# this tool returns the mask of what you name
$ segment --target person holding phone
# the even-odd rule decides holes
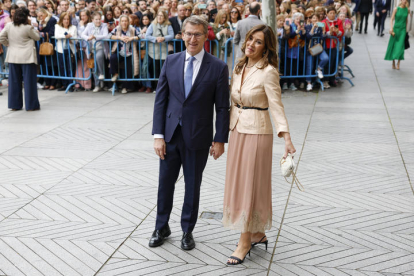
[[[323,19],[323,15],[319,14],[314,14],[311,18],[311,24],[305,26],[306,32],[306,37],[309,42],[310,40],[310,45],[305,45],[305,47],[311,47],[316,44],[319,43],[323,44],[323,40],[326,35],[325,23],[321,22]],[[328,62],[329,58],[326,52],[322,51],[318,56],[312,56],[309,52],[308,48],[306,59],[306,75],[311,75],[313,72],[313,68],[317,67],[316,68],[316,73],[319,79],[323,79],[323,70],[325,66]],[[309,92],[313,90],[312,81],[313,80],[309,77],[306,78],[307,84],[306,90]]]
[[[328,37],[330,36],[337,37],[340,42],[344,34],[344,31],[342,21],[336,17],[336,9],[333,7],[329,7],[327,10],[327,17],[321,22],[325,22],[325,30]],[[327,69],[328,74],[333,74],[337,69],[336,59],[337,57],[337,47],[340,47],[337,44],[337,40],[328,38],[325,41],[325,48],[330,58],[330,68]],[[329,76],[324,84],[324,87],[326,83],[328,88],[331,86],[336,87],[335,75],[330,77]]]
[[[214,32],[219,45],[220,53],[220,59],[224,61],[224,55],[226,42],[228,38],[230,38],[231,33],[229,23],[228,25],[229,18],[228,14],[224,11],[220,10],[217,15],[214,22],[213,27]],[[213,54],[216,54],[216,44],[213,44]],[[228,47],[228,51],[229,50],[233,47]]]
[[[293,13],[292,22],[290,26],[290,33],[288,41],[287,59],[286,66],[286,72],[285,76],[297,76],[300,72],[304,72],[297,66],[303,66],[303,62],[296,60],[299,59],[301,54],[301,48],[303,48],[305,43],[305,36],[306,32],[304,24],[304,17],[302,13]],[[298,90],[295,84],[296,78],[289,78],[287,79],[289,89],[293,91]]]
[[[72,25],[70,13],[64,12],[60,16],[58,23],[55,26],[55,30],[56,48],[58,59],[58,64],[60,71],[60,77],[71,77],[73,78],[71,54],[75,54],[75,48],[73,42],[68,39],[77,37],[77,30],[76,26]],[[57,91],[65,91],[67,87],[72,81],[69,79],[61,79],[62,85]],[[71,87],[71,92],[73,91],[73,87]]]
[[[285,16],[283,14],[279,14],[276,18],[277,24],[277,37],[279,41],[279,47],[278,51],[279,57],[279,71],[282,75],[286,73],[285,69],[286,49],[287,42],[289,38],[290,34],[290,25],[289,21],[287,21]],[[287,90],[288,88],[287,79],[285,78],[281,78],[280,80],[280,84],[282,88],[282,93],[284,93],[283,90]]]

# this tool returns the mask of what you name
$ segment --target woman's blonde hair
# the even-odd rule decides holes
[[[170,20],[169,22],[168,12],[165,10],[159,10],[157,13],[155,18],[152,23],[153,23],[154,26],[158,24],[164,25],[171,25]],[[159,13],[162,13],[164,17],[164,22],[161,24],[162,23],[158,23],[158,18],[157,18]]]
[[[49,11],[43,8],[38,8],[36,11],[38,14],[39,12],[44,14],[45,16],[44,22],[47,24],[47,23],[51,17],[52,15]]]
[[[224,26],[228,27],[229,16],[224,10],[219,10],[215,18],[214,25],[217,28],[221,22],[222,18],[225,17],[226,19],[225,24],[224,22]]]

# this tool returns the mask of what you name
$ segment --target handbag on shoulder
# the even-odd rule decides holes
[[[310,40],[309,45],[309,52],[312,56],[316,56],[322,53],[323,51],[323,47],[321,43],[318,43],[311,47],[310,48],[311,42]]]
[[[50,34],[46,33],[46,41],[40,44],[39,51],[39,55],[48,56],[52,56],[54,53],[54,49],[53,44],[49,42],[49,35]]]

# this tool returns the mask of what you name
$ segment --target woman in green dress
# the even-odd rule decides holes
[[[399,70],[400,68],[400,61],[404,59],[405,41],[407,20],[408,20],[409,8],[409,4],[407,0],[401,0],[401,1],[397,8],[393,12],[391,19],[390,38],[387,50],[385,57],[385,60],[393,60],[392,68]],[[398,60],[397,67],[395,64],[395,60]]]

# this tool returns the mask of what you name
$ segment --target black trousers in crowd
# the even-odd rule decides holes
[[[124,57],[120,55],[118,60],[117,52],[111,54],[110,59],[110,72],[112,76],[115,74],[119,74],[119,78],[122,79],[132,79],[134,74],[134,70],[132,62],[132,56]],[[122,88],[125,88],[129,90],[133,90],[135,87],[136,82],[134,81],[123,81],[122,84]],[[123,68],[120,71],[119,68]]]
[[[161,70],[165,60],[161,60],[153,59],[150,57],[148,57],[148,63],[149,73],[152,79],[153,78],[159,78]],[[153,82],[153,89],[156,89],[157,83],[158,82]]]
[[[64,54],[60,53],[58,53],[58,57],[60,74],[61,77],[68,77],[73,78],[74,76],[73,72],[72,74],[72,70],[71,57],[69,51],[65,50]],[[73,81],[69,79],[62,79],[61,82],[62,82],[62,86],[66,87],[72,83]]]
[[[24,92],[25,106],[26,110],[33,110],[40,109],[40,104],[38,99],[37,82],[37,66],[35,63],[27,64],[21,64],[9,63],[9,75],[8,98],[8,107],[11,109],[15,109],[19,110],[23,108],[23,99],[22,82],[24,82]]]
[[[365,19],[365,25],[364,32],[367,33],[368,23],[369,13],[360,13],[361,19],[359,29],[360,34],[362,31],[363,23]]]
[[[380,10],[379,15],[380,16],[376,18],[378,18],[378,35],[383,34],[384,30],[385,21],[386,19],[387,13],[382,13]]]

